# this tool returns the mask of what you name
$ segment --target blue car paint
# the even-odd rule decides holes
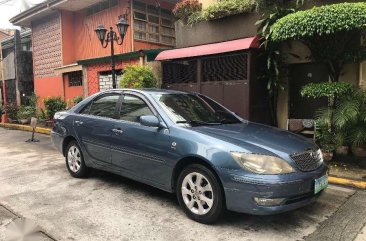
[[[250,122],[241,119],[243,123],[193,127],[176,124],[171,120],[151,95],[158,93],[183,93],[174,91],[158,90],[116,90],[96,94],[86,99],[68,111],[59,114],[63,117],[56,119],[52,134],[52,140],[59,151],[63,152],[65,138],[74,137],[80,145],[87,166],[112,172],[156,187],[169,192],[175,192],[173,173],[178,163],[191,158],[198,158],[208,164],[215,171],[221,182],[224,189],[227,210],[262,215],[282,212],[298,208],[307,205],[320,195],[314,195],[314,180],[325,175],[327,170],[324,164],[316,170],[309,172],[303,172],[297,169],[296,165],[289,155],[311,149],[319,149],[316,145],[307,139],[289,132],[276,128]],[[143,98],[150,106],[155,114],[166,128],[147,127],[139,124],[113,119],[94,117],[78,114],[91,100],[105,93],[133,93]],[[230,151],[244,152],[276,156],[288,162],[296,171],[292,173],[279,175],[261,175],[250,172],[242,168],[230,155]],[[254,197],[275,198],[288,198],[289,202],[279,206],[266,207],[257,205],[254,201]],[[124,131],[123,135],[114,135],[109,131],[116,128],[120,128]],[[83,122],[82,128],[78,127],[77,121]]]

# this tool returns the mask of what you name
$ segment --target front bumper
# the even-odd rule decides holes
[[[254,176],[242,175],[239,173],[227,173],[225,178],[224,187],[227,209],[236,212],[260,215],[267,215],[285,212],[305,206],[317,199],[321,195],[322,191],[318,194],[314,194],[314,180],[323,176],[326,175],[327,170],[326,166],[323,166],[318,169],[311,172],[295,173],[287,175],[270,176],[261,176],[261,178],[255,178]],[[254,198],[284,198],[284,201],[280,205],[270,206],[262,206],[257,204]]]

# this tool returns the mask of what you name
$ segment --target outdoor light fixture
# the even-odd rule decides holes
[[[118,30],[118,34],[114,31],[112,27],[110,27],[109,33],[107,30],[102,24],[98,25],[98,26],[95,30],[96,33],[98,38],[101,43],[102,47],[105,48],[110,44],[111,48],[111,57],[112,79],[112,83],[113,89],[115,89],[117,85],[116,86],[115,65],[114,44],[115,41],[118,45],[122,45],[125,36],[129,25],[125,19],[124,17],[120,17],[120,18],[116,25]]]

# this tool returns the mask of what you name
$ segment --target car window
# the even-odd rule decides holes
[[[90,106],[86,107],[81,113],[83,114],[87,114],[97,116],[112,118],[116,118],[115,113],[117,103],[120,96],[121,95],[115,94],[114,95],[110,95],[104,96],[92,102]]]
[[[146,103],[140,98],[136,96],[130,95],[125,95],[122,104],[120,112],[120,119],[123,120],[133,122],[139,122],[140,120],[140,116],[149,115],[154,115]]]

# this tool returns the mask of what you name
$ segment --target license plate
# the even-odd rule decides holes
[[[320,192],[321,190],[325,189],[328,185],[328,178],[326,174],[325,176],[323,176],[317,179],[315,179],[315,186],[314,193],[316,194]]]

